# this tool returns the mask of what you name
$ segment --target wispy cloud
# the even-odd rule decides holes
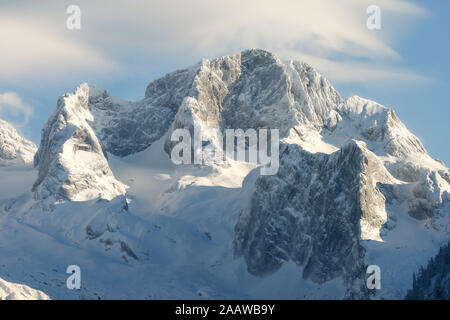
[[[411,71],[407,71],[385,65],[381,62],[372,61],[366,62],[348,60],[337,62],[333,60],[303,53],[298,51],[283,51],[279,53],[283,58],[291,60],[297,60],[304,61],[313,66],[335,82],[350,83],[364,82],[373,85],[390,85],[394,84],[398,85],[401,83],[408,84],[438,83],[438,80],[432,78],[425,75],[418,74]]]
[[[114,67],[114,63],[96,49],[77,39],[72,39],[65,37],[61,30],[51,28],[40,21],[38,9],[35,16],[25,16],[18,13],[5,11],[0,13],[0,43],[1,47],[0,62],[0,79],[4,82],[13,82],[24,79],[31,79],[36,76],[45,78],[52,74],[54,80],[58,81],[62,78],[70,76],[71,73],[78,74],[83,71],[94,70],[102,72],[109,70]]]
[[[283,54],[289,53],[292,58],[302,57],[334,81],[350,81],[375,82],[399,77],[407,81],[423,81],[424,77],[394,66],[402,64],[402,58],[395,48],[395,44],[407,30],[406,26],[430,14],[426,10],[411,2],[404,0],[376,0],[382,12],[382,31],[371,31],[366,28],[366,8],[374,2],[370,0],[323,0],[319,1],[301,0],[238,0],[216,1],[207,0],[127,1],[96,1],[78,0],[82,13],[82,29],[73,33],[65,29],[65,7],[70,4],[60,1],[42,1],[30,11],[28,2],[19,1],[15,6],[9,6],[0,17],[0,37],[7,48],[2,54],[0,65],[3,71],[0,78],[25,76],[49,70],[58,73],[94,71],[98,73],[105,72],[116,66],[123,66],[132,64],[145,66],[151,63],[148,59],[149,54],[163,56],[190,55],[200,58],[235,53],[245,48],[259,47]]]
[[[28,123],[29,119],[33,112],[33,107],[23,102],[21,97],[17,93],[13,92],[5,92],[0,94],[0,117],[6,116],[7,117],[12,117],[16,119],[21,118],[24,125]]]

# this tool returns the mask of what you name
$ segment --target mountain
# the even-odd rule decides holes
[[[110,169],[99,139],[89,123],[95,119],[88,106],[89,87],[83,84],[73,95],[66,95],[59,99],[57,105],[42,132],[41,144],[34,161],[35,165],[39,167],[38,179],[33,186],[37,198],[42,199],[52,196],[56,200],[82,200],[100,197],[110,199],[125,192],[125,185],[116,180]]]
[[[33,162],[33,157],[37,150],[37,148],[35,144],[19,135],[15,128],[10,124],[0,119],[0,166],[20,165],[29,164]]]
[[[450,172],[442,162],[431,158],[418,138],[409,131],[392,109],[356,96],[344,100],[328,80],[306,63],[286,61],[267,51],[252,48],[236,55],[203,61],[194,66],[173,72],[150,83],[141,101],[127,101],[116,98],[104,89],[83,83],[73,93],[62,96],[42,131],[41,143],[34,160],[37,172],[29,173],[27,181],[35,178],[31,191],[23,190],[0,201],[0,244],[0,254],[9,273],[55,298],[161,298],[178,299],[216,298],[361,299],[402,298],[411,286],[412,275],[449,240]],[[228,129],[278,129],[278,139],[270,142],[271,155],[280,155],[277,170],[271,175],[263,174],[261,165],[239,161],[232,154],[235,150],[223,150],[224,138]],[[200,132],[201,148],[223,152],[225,161],[175,165],[171,154],[178,143],[170,138],[177,129],[186,129],[193,134]],[[67,265],[78,264],[83,271],[83,286],[80,292],[61,289]],[[382,288],[370,291],[366,286],[366,269],[370,264],[381,267]],[[19,263],[12,252],[20,252],[28,267],[22,274],[15,271]],[[200,149],[194,145],[189,146],[194,157]],[[252,144],[250,140],[242,145],[248,153]]]
[[[0,278],[0,300],[49,300],[48,296],[42,292],[31,288],[25,285],[10,283],[5,281]]]

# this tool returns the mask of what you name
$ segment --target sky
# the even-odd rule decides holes
[[[234,54],[249,48],[262,48],[273,52],[283,58],[306,61],[327,77],[344,98],[355,94],[370,99],[394,109],[409,129],[421,139],[431,156],[450,164],[450,109],[450,35],[450,1],[444,0],[319,0],[315,1],[303,0],[231,0],[223,1],[207,0],[125,1],[71,0],[43,1],[0,0],[0,118],[12,122],[22,134],[39,144],[41,130],[60,96],[75,89],[82,82],[99,85],[118,97],[133,100],[141,99],[149,82],[169,72],[195,64],[202,59]],[[70,30],[66,22],[73,14],[66,9],[74,4],[80,8],[80,29]],[[373,13],[366,10],[372,4],[380,9],[380,29],[369,29],[366,23]]]

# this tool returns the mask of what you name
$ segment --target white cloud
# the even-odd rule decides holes
[[[23,124],[27,124],[30,116],[33,112],[33,108],[29,105],[23,102],[21,98],[17,93],[13,92],[5,92],[0,94],[0,116],[8,116],[16,118],[23,118]]]
[[[115,30],[122,29],[129,36],[124,38],[125,42],[141,43],[145,41],[150,48],[156,45],[166,49],[175,50],[181,46],[189,46],[196,51],[213,54],[218,53],[232,47],[270,46],[286,49],[300,45],[319,54],[340,52],[350,56],[369,57],[379,56],[388,57],[396,57],[397,53],[391,48],[375,33],[366,28],[366,9],[371,1],[359,0],[324,0],[320,1],[298,0],[280,0],[275,2],[271,0],[232,0],[216,2],[203,0],[189,1],[170,1],[141,1],[133,2],[134,6],[124,6],[123,2],[117,1],[105,7],[90,3],[80,5],[86,12],[95,16],[99,26],[109,22],[116,24]],[[408,16],[420,15],[420,8],[400,0],[378,1],[382,8],[386,8],[386,14],[399,11]],[[129,33],[131,28],[142,32]],[[123,26],[118,28],[118,24]]]
[[[402,63],[402,58],[392,45],[400,38],[407,25],[427,16],[428,12],[419,6],[405,0],[377,0],[376,4],[382,9],[382,31],[371,31],[366,28],[366,8],[373,3],[369,0],[323,0],[319,1],[301,0],[232,0],[222,1],[200,0],[174,0],[158,1],[146,0],[124,1],[94,1],[80,0],[76,3],[82,11],[82,29],[73,33],[65,28],[66,8],[69,3],[58,1],[43,1],[31,11],[29,2],[21,2],[15,6],[10,6],[0,21],[0,37],[7,47],[0,60],[0,68],[6,70],[0,77],[43,73],[47,68],[58,74],[67,69],[82,72],[93,71],[100,73],[111,69],[116,65],[149,65],[148,56],[183,56],[187,54],[200,58],[236,53],[242,49],[256,47],[267,49],[281,54],[290,53],[292,58],[303,56],[311,60],[304,59],[335,81],[355,81],[372,82],[394,77],[415,81],[423,78],[393,67]],[[348,68],[359,68],[349,72]],[[17,19],[19,10],[21,19]]]
[[[376,62],[364,62],[352,61],[336,62],[329,59],[306,54],[296,51],[284,51],[280,53],[282,57],[287,59],[304,61],[311,65],[335,82],[349,83],[356,82],[362,82],[369,83],[373,85],[390,85],[394,84],[399,85],[400,83],[407,84],[413,83],[417,84],[424,83],[436,83],[438,81],[429,77],[414,73],[389,67]]]
[[[175,52],[195,54],[202,57],[209,57],[235,53],[242,49],[255,47],[267,49],[291,58],[302,58],[334,81],[350,82],[354,81],[378,83],[388,80],[399,80],[411,82],[426,81],[426,78],[394,66],[402,64],[402,58],[390,44],[400,38],[406,26],[429,14],[426,10],[410,2],[402,0],[377,0],[376,4],[381,8],[382,20],[382,31],[371,31],[366,28],[367,7],[372,4],[372,0],[323,0],[319,1],[301,0],[232,0],[216,2],[207,0],[187,1],[170,1],[137,1],[131,6],[124,7],[122,2],[115,2],[106,8],[98,6],[86,4],[85,11],[99,17],[97,26],[114,22],[119,23],[124,28],[115,28],[128,47],[140,47],[147,48],[152,52]]]
[[[30,79],[30,76],[40,76],[45,78],[52,74],[55,81],[74,73],[90,70],[104,71],[113,68],[114,64],[97,50],[79,41],[75,41],[52,29],[39,21],[39,10],[36,16],[23,16],[17,13],[0,12],[0,44],[2,48],[0,58],[0,80],[7,82],[13,82],[19,79]]]

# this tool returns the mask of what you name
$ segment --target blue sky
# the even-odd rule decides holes
[[[173,70],[194,64],[202,59],[237,53],[243,49],[256,47],[270,50],[285,58],[304,60],[326,75],[344,97],[356,94],[393,108],[410,130],[422,140],[432,157],[439,158],[450,164],[449,138],[450,134],[450,73],[449,0],[408,1],[404,0],[325,0],[312,2],[304,0],[258,1],[254,0],[218,2],[201,0],[183,1],[40,1],[38,7],[34,1],[13,1],[0,1],[0,117],[13,122],[25,136],[38,143],[41,129],[61,94],[72,91],[82,82],[101,85],[114,95],[127,99],[139,99],[143,97],[145,88],[149,82]],[[75,3],[81,8],[81,30],[66,29],[67,7]],[[366,9],[369,4],[375,4],[381,8],[381,30],[368,30]]]

